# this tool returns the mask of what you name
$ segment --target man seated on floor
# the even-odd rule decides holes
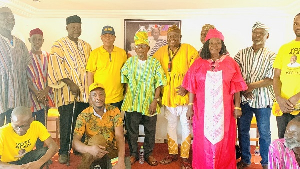
[[[300,169],[300,116],[298,116],[291,120],[288,124],[285,131],[284,138],[280,139],[277,139],[273,141],[269,148],[269,169],[274,169],[278,168],[282,169],[286,168],[287,169]]]
[[[76,125],[74,131],[73,144],[73,148],[78,152],[82,153],[82,160],[77,169],[88,169],[97,165],[99,165],[103,168],[111,168],[114,164],[113,169],[125,169],[125,143],[123,131],[123,122],[121,116],[120,110],[118,108],[111,105],[105,105],[105,91],[103,85],[96,83],[92,83],[89,87],[89,91],[90,95],[89,97],[91,106],[82,111],[79,115],[76,121]],[[87,142],[83,143],[80,141],[83,135],[85,133]],[[113,163],[114,159],[118,159],[118,163]]]
[[[37,121],[33,121],[31,109],[26,107],[21,106],[13,109],[11,117],[11,122],[0,128],[0,168],[19,169],[36,169],[43,168],[49,161],[58,151],[58,146],[51,137],[45,126],[41,123]],[[47,147],[42,148],[33,150],[36,144],[38,138],[45,143]]]

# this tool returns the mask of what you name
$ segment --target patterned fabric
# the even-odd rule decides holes
[[[0,113],[6,112],[7,110],[15,107],[22,106],[30,107],[29,94],[29,90],[27,82],[28,78],[27,77],[27,67],[31,62],[31,58],[28,52],[28,50],[24,43],[19,39],[13,36],[12,44],[7,38],[0,35],[0,94],[1,92],[0,99]]]
[[[194,104],[193,108],[194,112],[193,121],[193,130],[194,138],[192,146],[193,148],[193,152],[198,152],[193,154],[193,163],[192,161],[193,168],[201,169],[214,168],[236,168],[235,152],[236,132],[236,121],[233,115],[234,108],[233,101],[233,97],[234,93],[247,89],[247,86],[242,77],[238,64],[230,56],[226,55],[215,62],[214,66],[212,60],[205,60],[200,58],[195,61],[184,78],[182,85],[185,88],[190,92],[195,94]],[[218,118],[216,116],[212,121],[207,120],[206,110],[207,102],[209,102],[213,99],[217,99],[219,104],[224,104],[215,108],[215,104],[210,106],[210,113],[216,111]],[[218,133],[224,136],[216,136],[220,138],[215,140],[205,135],[205,121],[212,126],[218,126],[214,131],[214,135]],[[205,83],[208,77],[215,81],[221,80],[223,90],[220,90],[218,86],[214,86],[214,83],[210,84]],[[220,97],[220,93],[205,93],[215,91],[206,89],[213,85],[216,90],[215,92],[223,92],[223,99],[221,102],[218,98]],[[212,71],[213,65],[214,67],[213,72],[221,72],[221,77],[208,75],[208,72]],[[219,131],[219,125],[224,131]],[[206,100],[209,96],[214,98]],[[224,112],[220,112],[223,108]],[[212,117],[215,114],[211,114]]]
[[[255,53],[252,47],[248,47],[244,49],[243,49],[238,52],[234,58],[237,63],[239,64],[242,74],[243,77],[246,82],[247,83],[251,83],[255,82],[260,81],[266,78],[270,78],[273,79],[274,74],[274,70],[272,67],[276,54],[267,48],[262,48],[260,49]],[[243,96],[242,97],[242,102],[247,101],[252,108],[265,108],[268,106],[272,106],[273,102],[275,98],[272,86],[267,86],[269,87],[265,87],[257,88],[252,91],[254,99],[248,100]]]
[[[192,46],[188,44],[181,44],[180,48],[172,61],[172,68],[171,72],[168,72],[168,65],[169,61],[168,50],[168,45],[162,47],[152,56],[155,58],[159,60],[165,73],[167,77],[167,85],[164,87],[163,92],[162,104],[169,107],[175,107],[180,105],[184,105],[188,104],[188,93],[187,95],[183,97],[177,94],[176,91],[176,87],[180,86],[184,77],[190,66],[191,66],[195,59],[199,58],[197,50]]]
[[[144,63],[139,60],[137,56],[129,58],[124,65],[121,70],[121,83],[127,83],[128,85],[127,91],[122,105],[122,110],[128,112],[132,112],[134,111],[142,113],[143,115],[150,116],[149,107],[155,96],[155,90],[157,87],[166,85],[166,77],[162,68],[159,61],[153,57],[149,57]],[[160,108],[157,104],[156,113],[151,116],[160,113]]]
[[[48,86],[47,82],[49,54],[43,50],[41,55],[32,54],[31,50],[30,53],[31,57],[32,55],[32,63],[27,67],[29,79],[32,80],[33,85],[37,91],[41,90],[46,89],[44,88]],[[35,112],[45,108],[45,105],[41,103],[38,102],[38,100],[35,95],[31,92],[30,91],[30,96],[32,103],[32,112]],[[53,93],[51,89],[49,90],[48,96],[49,106],[52,107],[54,106],[53,101]]]
[[[66,85],[61,79],[68,78],[72,81],[79,87],[80,91],[80,95],[76,99],[77,101],[82,102],[87,102],[88,89],[87,82],[86,71],[85,69],[87,61],[91,51],[91,46],[86,42],[82,40],[78,39],[78,45],[73,41],[71,41],[68,37],[64,37],[55,42],[52,47],[49,60],[48,71],[48,85],[53,88],[54,95],[54,99],[57,107],[59,107],[63,105],[67,105],[74,101],[74,96],[70,90],[68,85]]]
[[[271,144],[269,148],[269,161],[268,168],[271,169],[300,169],[300,167],[296,160],[293,150],[288,149],[284,144],[285,140],[283,139],[275,139]]]
[[[106,111],[102,116],[101,118],[94,115],[94,111],[93,107],[89,107],[82,111],[78,116],[76,121],[76,125],[73,133],[78,135],[83,136],[83,134],[86,134],[87,138],[85,139],[88,140],[92,137],[99,133],[102,134],[107,141],[107,145],[116,147],[115,130],[116,127],[123,126],[123,122],[121,116],[120,110],[117,108],[111,105],[106,105]]]
[[[113,50],[110,55],[101,45],[101,47],[97,48],[91,52],[86,68],[86,71],[94,73],[94,82],[97,83],[103,84],[105,89],[106,94],[106,98],[105,100],[106,104],[119,102],[124,99],[123,98],[124,87],[121,83],[121,74],[120,72],[122,67],[126,61],[127,60],[127,56],[125,50],[122,49],[115,46]]]
[[[151,43],[151,42],[150,40],[150,45],[151,49],[149,55],[152,56],[153,56],[156,51],[161,47],[167,45],[168,41],[167,43],[167,40],[163,39],[158,39],[157,41],[153,40],[151,41],[155,41],[153,42],[155,43],[152,48]]]
[[[135,45],[144,44],[150,45],[149,44],[148,35],[146,31],[140,31],[136,33],[134,37],[134,39]]]

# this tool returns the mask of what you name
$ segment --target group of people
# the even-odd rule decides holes
[[[227,51],[223,34],[210,24],[204,25],[201,32],[201,40],[203,47],[198,51],[189,44],[181,43],[182,34],[180,28],[175,25],[169,27],[167,34],[167,44],[158,48],[149,56],[149,51],[154,42],[149,42],[148,33],[144,31],[138,31],[133,38],[135,43],[135,55],[128,57],[124,50],[114,45],[116,34],[113,27],[104,25],[101,35],[103,45],[93,50],[90,44],[80,39],[81,31],[81,18],[76,15],[66,17],[66,28],[68,35],[54,42],[50,53],[40,50],[44,41],[42,29],[37,28],[30,31],[31,50],[28,52],[24,42],[11,34],[15,23],[14,16],[9,8],[3,6],[0,10],[0,94],[0,125],[7,124],[0,128],[0,168],[41,168],[48,164],[52,156],[59,150],[45,127],[45,112],[49,106],[56,106],[60,114],[60,137],[59,162],[65,165],[69,161],[70,148],[83,155],[78,168],[82,169],[100,166],[104,168],[128,168],[139,159],[138,148],[139,124],[144,125],[145,138],[143,143],[145,160],[150,166],[167,165],[181,158],[181,169],[244,168],[251,164],[250,143],[249,133],[253,112],[256,117],[260,137],[259,142],[263,168],[280,166],[299,167],[300,157],[299,118],[293,118],[299,114],[300,94],[300,66],[298,61],[300,41],[300,14],[295,15],[294,22],[295,40],[281,47],[277,55],[264,46],[269,36],[268,27],[260,22],[255,23],[252,28],[252,46],[241,50],[232,58]],[[152,154],[154,148],[157,117],[162,109],[168,122],[167,126],[168,154],[159,163]],[[278,136],[282,140],[276,140],[271,144],[270,119],[274,99],[280,111],[273,114],[277,115]],[[235,152],[236,136],[236,118],[238,123],[238,136],[242,154],[241,161],[236,164]],[[130,157],[125,158],[124,122],[126,127]],[[180,143],[178,144],[177,123],[179,117],[182,130]],[[153,40],[159,42],[159,30],[155,27],[151,32],[156,35]],[[192,140],[193,157],[191,165],[189,158]],[[275,151],[286,151],[285,156],[280,155]],[[121,111],[126,112],[123,123]]]

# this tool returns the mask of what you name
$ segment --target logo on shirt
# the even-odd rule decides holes
[[[299,67],[300,65],[298,62],[297,64],[297,56],[296,55],[292,55],[290,59],[290,62],[287,66],[291,68]]]
[[[300,54],[300,48],[292,48],[289,54],[294,54],[292,55],[299,54]]]
[[[25,149],[30,146],[31,146],[31,144],[30,139],[28,140],[20,143],[16,143],[16,148],[19,149]]]

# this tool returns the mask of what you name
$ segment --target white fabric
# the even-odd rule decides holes
[[[208,71],[206,75],[205,88],[205,98],[204,119],[204,134],[207,139],[213,144],[215,144],[222,140],[224,136],[224,112],[223,93],[222,72],[223,71],[211,72],[213,71]]]

